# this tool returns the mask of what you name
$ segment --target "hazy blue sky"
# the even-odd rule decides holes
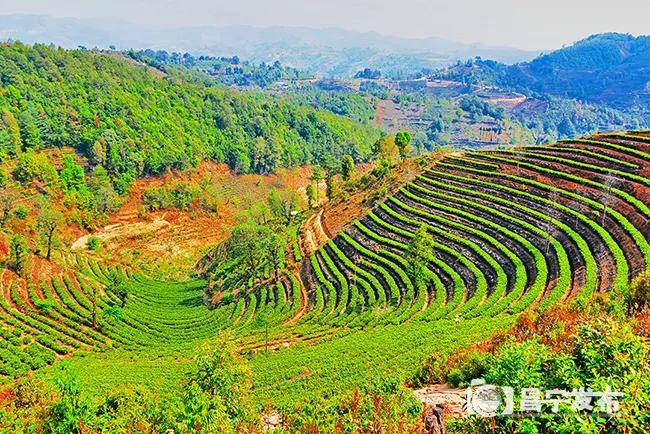
[[[135,23],[153,26],[224,25],[234,24],[324,27],[338,27],[361,31],[375,30],[381,33],[409,37],[437,36],[467,42],[478,42],[530,49],[554,48],[593,33],[613,31],[650,35],[650,0],[373,0],[0,0],[0,13],[33,13],[67,17],[115,17]]]

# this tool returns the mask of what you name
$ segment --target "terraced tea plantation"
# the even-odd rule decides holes
[[[597,291],[625,291],[628,281],[650,265],[650,176],[650,132],[622,134],[608,134],[547,146],[450,154],[428,169],[311,254],[293,244],[287,253],[286,268],[279,280],[268,279],[211,310],[205,306],[203,280],[167,282],[144,276],[126,266],[111,265],[85,254],[62,253],[53,264],[37,264],[25,279],[7,270],[2,272],[0,306],[0,374],[6,378],[38,369],[77,352],[121,348],[128,351],[162,349],[177,355],[187,354],[200,343],[229,334],[245,349],[278,348],[296,341],[317,342],[336,337],[341,343],[323,343],[310,350],[291,348],[290,356],[263,355],[255,367],[270,374],[258,382],[260,390],[276,390],[274,385],[302,374],[298,366],[325,360],[327,347],[338,357],[357,354],[361,368],[394,346],[400,328],[413,334],[399,339],[418,350],[409,362],[415,364],[438,344],[427,341],[428,332],[434,332],[453,340],[453,328],[467,332],[466,343],[481,338],[481,323],[485,333],[511,324],[515,315],[527,309],[544,309],[577,296],[583,304]],[[410,277],[404,251],[419,229],[430,234],[434,249],[425,253],[428,261],[427,278],[417,283]],[[365,340],[357,331],[371,329],[367,337],[378,336],[371,353],[358,354],[349,349]],[[333,382],[343,374],[327,370]],[[395,369],[390,360],[384,359],[386,370]]]
[[[545,146],[450,155],[419,175],[367,215],[315,252],[310,259],[313,275],[310,294],[310,312],[303,320],[339,325],[356,326],[371,323],[379,324],[497,316],[501,314],[516,314],[531,308],[543,309],[572,297],[578,297],[585,301],[596,291],[625,290],[629,281],[650,264],[650,207],[650,136],[646,133],[601,135],[590,139]],[[409,241],[423,225],[436,244],[429,258],[430,284],[417,287],[407,275],[404,252]]]
[[[200,341],[218,336],[220,330],[228,329],[236,335],[248,335],[258,327],[254,321],[255,315],[282,322],[293,315],[301,305],[297,280],[288,299],[282,283],[272,287],[276,292],[264,288],[259,291],[259,306],[242,298],[238,303],[209,311],[203,299],[205,281],[161,282],[131,272],[124,267],[117,267],[80,254],[63,254],[60,261],[62,266],[55,270],[35,270],[24,280],[7,270],[2,270],[0,306],[1,335],[0,374],[6,377],[13,377],[44,366],[75,352],[121,348],[129,350],[144,350],[162,348],[172,351],[186,351]],[[123,303],[113,280],[118,280],[128,294]]]

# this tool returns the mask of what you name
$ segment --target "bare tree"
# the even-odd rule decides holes
[[[52,247],[55,238],[56,232],[61,224],[63,223],[64,217],[62,213],[56,210],[52,209],[48,203],[42,210],[37,219],[37,225],[41,234],[41,238],[46,246],[47,251],[46,256],[47,260],[50,260]]]
[[[545,249],[545,254],[548,255],[550,251],[551,240],[555,237],[557,230],[555,225],[552,220],[557,214],[557,210],[554,205],[559,203],[561,195],[556,189],[557,188],[553,183],[548,181],[552,188],[547,194],[547,198],[550,203],[546,212],[547,218],[545,218],[541,221],[539,223],[540,228],[547,234]]]
[[[599,202],[603,205],[601,217],[601,226],[604,226],[605,221],[605,217],[609,209],[616,204],[616,199],[614,196],[613,190],[617,189],[621,182],[615,177],[610,170],[605,176],[603,181],[602,186],[599,191]]]

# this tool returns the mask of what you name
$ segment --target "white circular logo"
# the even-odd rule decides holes
[[[467,397],[468,413],[475,414],[485,417],[493,417],[500,415],[512,414],[514,404],[512,388],[506,387],[502,387],[485,383],[483,379],[472,380],[471,386],[467,389]]]

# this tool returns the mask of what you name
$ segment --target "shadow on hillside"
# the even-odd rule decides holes
[[[195,296],[187,298],[179,302],[180,307],[181,306],[188,307],[198,307],[203,305],[204,304],[202,296],[198,295],[200,296]]]

